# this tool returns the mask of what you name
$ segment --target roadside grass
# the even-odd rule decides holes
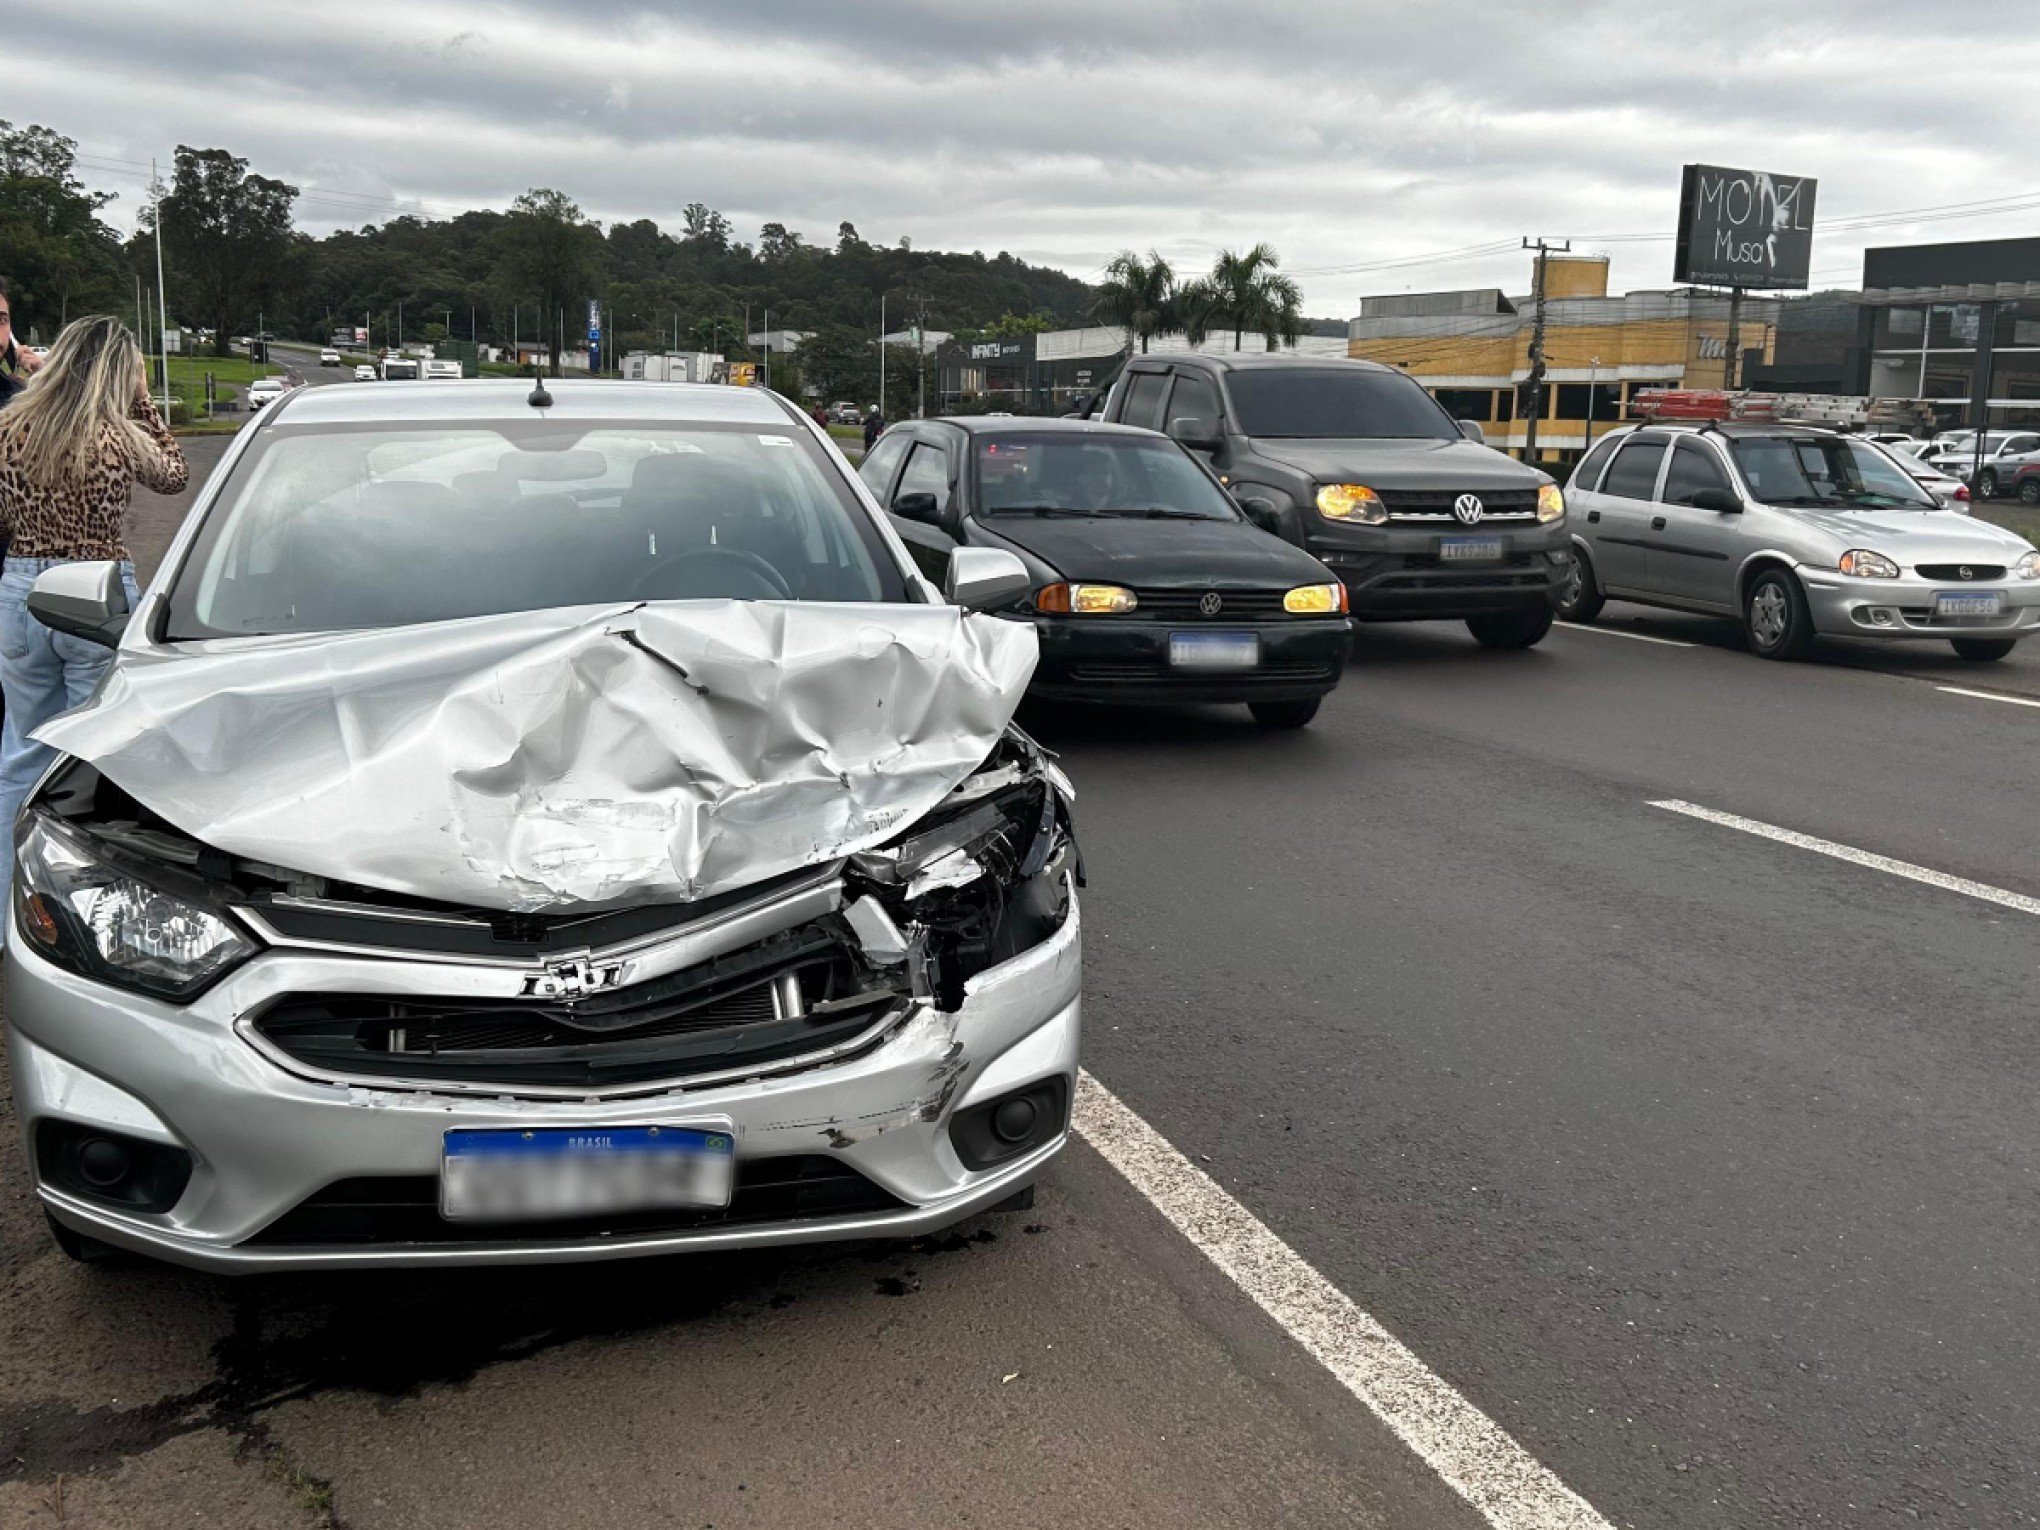
[[[2040,507],[2029,507],[2014,501],[1972,501],[1971,512],[1975,518],[2011,531],[2040,546]]]
[[[281,369],[274,366],[257,364],[239,356],[221,357],[175,355],[168,358],[168,377],[172,398],[184,400],[187,420],[195,427],[204,425],[204,378],[209,371],[215,379],[216,402],[223,404],[236,397],[256,378],[273,374]]]

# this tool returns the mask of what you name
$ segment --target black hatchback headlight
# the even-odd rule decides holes
[[[14,880],[15,915],[22,934],[42,957],[81,975],[181,1002],[191,1000],[225,972],[256,952],[257,946],[225,909],[194,889],[173,890],[186,879],[173,868],[144,867],[39,811],[31,811],[20,824]]]

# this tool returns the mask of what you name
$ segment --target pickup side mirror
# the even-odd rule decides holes
[[[1177,416],[1170,420],[1167,434],[1188,449],[1209,452],[1217,451],[1224,443],[1216,421],[1202,416]]]
[[[1689,502],[1694,508],[1730,514],[1741,513],[1743,506],[1739,499],[1729,491],[1717,488],[1703,488],[1694,492]]]
[[[959,546],[950,556],[944,590],[950,602],[972,611],[991,612],[1014,606],[1030,593],[1031,583],[1026,567],[1017,556],[1001,549]]]
[[[1238,501],[1243,512],[1251,522],[1262,530],[1279,535],[1281,527],[1279,506],[1273,501],[1264,497],[1255,496],[1244,498]]]
[[[1472,420],[1460,420],[1458,424],[1460,432],[1464,438],[1478,444],[1486,445],[1484,428],[1477,422]]]
[[[30,613],[50,628],[111,648],[117,646],[131,615],[117,563],[110,562],[66,563],[45,570],[37,576],[25,603]]]

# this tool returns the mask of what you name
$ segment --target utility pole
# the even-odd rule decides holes
[[[1543,405],[1543,383],[1546,372],[1545,357],[1546,295],[1546,259],[1549,252],[1569,252],[1570,241],[1553,245],[1540,236],[1534,241],[1524,237],[1521,247],[1535,251],[1532,337],[1529,349],[1529,411],[1523,460],[1535,465],[1537,458],[1537,431]]]
[[[763,312],[763,385],[768,391],[771,387],[770,370],[771,346],[770,313],[769,307],[764,307]]]
[[[924,295],[917,295],[915,336],[917,351],[917,398],[916,419],[925,419],[926,369],[926,347],[925,342],[926,320],[925,314],[926,300]]]
[[[1725,391],[1735,391],[1739,385],[1740,320],[1742,299],[1745,289],[1740,286],[1730,287],[1728,324],[1724,373]]]
[[[881,294],[881,321],[879,342],[880,354],[880,370],[878,412],[882,420],[885,418],[885,378],[888,355],[886,336],[887,332],[885,315],[886,309],[886,297]]]
[[[1590,358],[1590,371],[1589,394],[1585,427],[1585,438],[1582,449],[1583,454],[1592,447],[1592,441],[1598,380],[1599,356],[1595,355]]]
[[[162,331],[167,330],[167,301],[162,248],[163,228],[160,207],[160,182],[157,177],[156,162],[152,155],[151,166],[151,190],[155,231],[154,241],[158,281],[157,310],[158,343],[161,348],[161,363],[162,411],[167,420],[170,412],[170,394],[167,365],[167,341]],[[215,335],[216,349],[229,338]]]

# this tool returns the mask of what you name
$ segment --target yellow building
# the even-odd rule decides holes
[[[1559,255],[1546,257],[1546,369],[1537,456],[1541,463],[1563,465],[1577,460],[1594,434],[1630,418],[1630,400],[1641,387],[1721,387],[1726,379],[1730,307],[1726,296],[1680,288],[1607,296],[1607,257]],[[1348,355],[1399,367],[1424,384],[1455,417],[1480,423],[1490,444],[1522,457],[1526,448],[1533,299],[1489,289],[1362,298],[1360,315],[1349,323]],[[1745,299],[1738,323],[1746,367],[1773,353],[1777,302]]]

